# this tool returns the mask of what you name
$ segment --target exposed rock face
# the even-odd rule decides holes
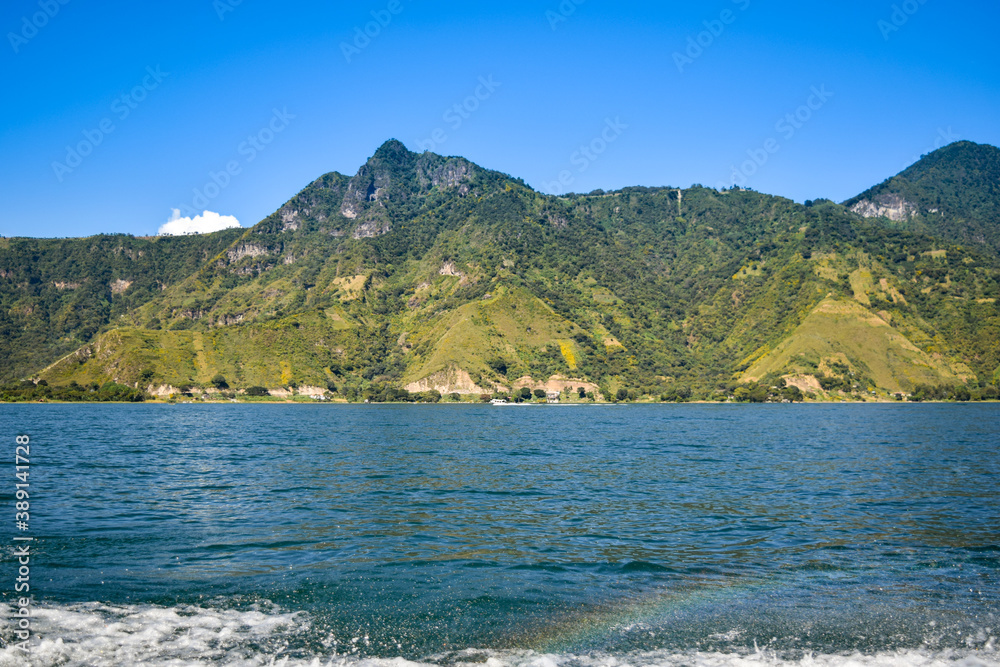
[[[388,170],[375,170],[370,163],[361,167],[356,175],[349,182],[342,202],[340,210],[343,215],[351,219],[357,218],[365,209],[365,203],[376,202],[385,199],[388,189],[392,182],[392,177]]]
[[[236,262],[247,257],[257,257],[269,254],[268,248],[257,244],[248,243],[240,245],[236,248],[229,250],[227,254],[231,262]]]
[[[461,277],[463,275],[457,268],[454,262],[450,261],[446,261],[443,265],[439,272],[440,275]]]
[[[476,384],[468,373],[462,369],[453,367],[408,384],[405,389],[411,392],[422,392],[432,390],[436,390],[443,394],[453,393],[466,394],[476,394],[491,393],[492,390],[485,389]]]
[[[60,281],[57,281],[53,283],[56,288],[60,290],[64,290],[68,289],[73,290],[77,289],[81,286],[80,283]]]
[[[456,188],[462,196],[469,192],[475,167],[468,161],[458,158],[445,159],[431,154],[418,155],[409,151],[398,140],[385,143],[368,162],[348,182],[339,210],[343,216],[359,222],[352,235],[354,239],[369,238],[385,234],[392,230],[391,209],[426,194],[434,187]]]
[[[242,314],[231,315],[227,314],[216,317],[209,325],[218,327],[225,326],[231,326],[243,322],[245,315],[241,313]]]
[[[388,170],[375,170],[369,165],[365,165],[349,183],[340,208],[341,214],[350,219],[361,219],[352,234],[353,239],[372,238],[388,233],[392,228],[385,206],[392,177]]]
[[[818,394],[822,394],[822,388],[817,378],[812,375],[800,374],[783,376],[788,387],[794,386],[804,393],[808,393],[812,392]]]
[[[340,209],[342,215],[349,219],[356,219],[359,212],[356,203],[350,201],[345,198]]]
[[[466,194],[469,190],[468,182],[472,176],[472,168],[470,163],[462,159],[453,159],[440,166],[426,173],[422,167],[418,169],[418,174],[422,180],[426,179],[431,186],[452,187],[457,187],[462,195]]]
[[[364,221],[357,226],[352,234],[353,239],[372,238],[377,237],[385,234],[391,231],[391,222],[374,217],[374,219],[369,219]]]
[[[548,222],[554,227],[559,228],[563,228],[567,227],[568,223],[567,219],[562,216],[554,215],[550,213],[546,215]]]
[[[291,231],[298,230],[300,226],[298,219],[300,211],[296,210],[289,210],[286,208],[280,212],[283,225],[282,231]]]
[[[867,218],[885,217],[893,221],[900,222],[908,220],[917,212],[916,206],[907,201],[900,195],[888,193],[875,197],[874,201],[867,199],[859,201],[851,207],[852,211]]]
[[[122,294],[129,288],[133,281],[127,281],[122,279],[118,279],[110,283],[110,287],[113,294]]]
[[[168,397],[172,394],[181,394],[181,390],[178,388],[168,384],[158,385],[149,385],[146,390],[147,393],[151,395],[163,398]]]

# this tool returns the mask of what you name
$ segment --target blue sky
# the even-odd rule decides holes
[[[335,170],[352,175],[386,138],[399,138],[413,151],[428,147],[515,175],[542,192],[607,190],[629,185],[718,186],[736,183],[799,200],[821,197],[843,200],[900,171],[920,155],[958,138],[1000,145],[999,5],[995,2],[889,1],[792,3],[734,0],[683,3],[588,0],[488,3],[376,0],[345,3],[302,0],[180,0],[150,3],[71,0],[8,0],[0,10],[0,78],[6,98],[0,113],[1,236],[83,236],[98,233],[154,234],[180,208],[181,216],[205,210],[253,225],[322,173]]]

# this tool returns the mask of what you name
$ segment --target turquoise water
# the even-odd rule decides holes
[[[0,664],[130,665],[134,664],[369,665],[416,663],[509,665],[938,664],[1000,664],[995,638],[1000,632],[1000,405],[695,405],[669,406],[1,405],[0,414],[10,451],[4,493],[2,592],[6,617],[14,600],[14,434],[30,434],[33,632],[31,663],[10,646],[0,653]],[[13,623],[5,621],[0,637],[12,642]]]

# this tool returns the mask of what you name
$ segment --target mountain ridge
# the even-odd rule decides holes
[[[379,395],[392,387],[509,391],[520,385],[578,384],[607,398],[627,389],[640,396],[732,396],[737,384],[803,384],[819,397],[861,397],[913,392],[918,386],[966,384],[983,390],[1000,372],[996,295],[1000,269],[991,245],[944,237],[928,224],[863,215],[824,199],[804,205],[754,191],[631,187],[608,193],[543,195],[519,180],[458,157],[409,152],[400,141],[386,141],[352,177],[332,171],[319,177],[257,225],[220,237],[205,236],[199,267],[107,314],[103,327],[62,360],[74,335],[48,350],[50,365],[34,375],[52,384],[117,382],[140,388],[207,386],[219,375],[234,387],[328,386],[343,396]],[[958,145],[958,156],[931,154],[934,170],[909,167],[906,196],[917,199],[921,174],[932,171],[937,179],[970,149]],[[988,232],[992,189],[979,188],[973,214],[950,205],[947,220],[973,221]],[[10,288],[25,276],[0,277],[8,317],[31,298]],[[51,287],[36,293],[37,308],[64,309],[63,294]],[[845,204],[891,194],[892,178]],[[107,282],[120,286],[131,277],[124,265]],[[12,261],[9,240],[0,246],[0,268]],[[37,284],[61,280],[54,275],[33,277]],[[100,295],[113,303],[125,289]],[[869,347],[851,344],[860,335]],[[825,339],[811,345],[820,328]]]
[[[867,217],[886,217],[894,222],[906,224],[909,228],[933,234],[952,241],[970,243],[991,248],[993,252],[1000,252],[1000,227],[996,224],[1000,216],[1000,150],[993,146],[966,141],[957,141],[929,154],[894,176],[843,203],[852,210]]]

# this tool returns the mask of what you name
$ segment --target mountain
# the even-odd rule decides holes
[[[140,240],[123,237],[65,241],[71,252],[44,241],[6,238],[0,245],[0,268],[17,261],[17,275],[0,278],[0,295],[18,316],[6,333],[20,350],[35,341],[35,351],[3,366],[4,378],[31,376],[55,385],[115,382],[164,394],[225,381],[230,387],[319,392],[329,388],[349,398],[383,398],[399,391],[484,394],[523,387],[674,398],[778,395],[781,384],[821,397],[879,396],[961,385],[981,394],[1000,374],[1000,261],[989,244],[968,243],[914,219],[868,218],[825,199],[805,205],[752,191],[636,187],[557,197],[540,194],[517,179],[459,158],[409,152],[399,141],[388,141],[352,177],[333,172],[322,176],[253,228],[179,239]],[[69,281],[101,287],[91,299],[102,303],[88,329],[70,327],[53,315],[68,307],[67,294],[54,284]],[[973,210],[986,239],[997,230],[984,205],[968,206],[960,220],[970,230]],[[64,259],[87,247],[102,248],[85,267]],[[905,200],[921,207],[932,195],[914,184]],[[985,168],[973,150],[963,173],[978,173]],[[988,189],[963,194],[965,202],[987,202]],[[58,258],[34,264],[20,254],[25,250]],[[48,286],[24,302],[25,283]],[[45,304],[45,319],[32,320],[32,303]],[[934,171],[918,163],[901,175]],[[946,147],[948,169],[961,169]],[[924,160],[942,164],[941,150]],[[95,336],[71,349],[90,330]]]
[[[108,235],[71,239],[0,238],[0,382],[32,374],[57,358],[86,344],[103,328],[193,273],[206,261],[231,244],[239,230],[227,230],[213,234],[198,236],[140,238],[125,235]]]
[[[845,202],[845,206],[866,217],[884,217],[909,229],[923,232],[955,242],[989,247],[995,253],[1000,253],[1000,149],[967,141],[959,141],[931,153],[899,174]]]

